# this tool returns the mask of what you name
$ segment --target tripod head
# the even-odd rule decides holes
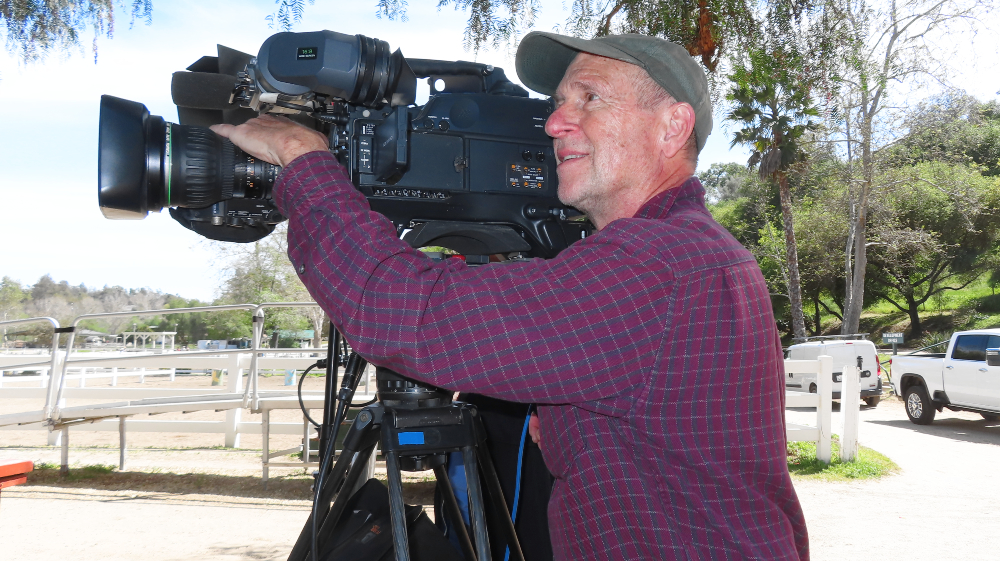
[[[377,397],[382,404],[387,407],[402,409],[412,409],[448,406],[452,403],[452,392],[409,379],[383,367],[376,367],[376,376]]]

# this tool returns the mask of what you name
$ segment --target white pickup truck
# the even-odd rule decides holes
[[[970,411],[979,413],[986,419],[992,421],[1000,419],[1000,351],[1000,328],[958,332],[952,335],[945,353],[906,355],[898,355],[891,358],[892,385],[897,395],[903,396],[909,420],[917,424],[931,424],[936,412],[946,408],[957,411]]]

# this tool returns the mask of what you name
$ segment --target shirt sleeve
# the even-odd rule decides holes
[[[615,236],[614,223],[599,234],[576,243],[552,260],[535,259],[470,267],[458,258],[435,262],[399,239],[391,221],[371,210],[364,196],[351,185],[342,166],[327,152],[315,152],[299,158],[284,170],[275,189],[275,203],[289,219],[288,254],[303,283],[356,351],[372,363],[449,390],[475,392],[512,401],[558,404],[570,403],[618,416],[629,409],[635,392],[643,386],[660,349],[667,315],[671,274],[667,267],[625,236]]]

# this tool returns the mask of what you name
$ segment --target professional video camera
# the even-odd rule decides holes
[[[406,59],[382,40],[327,31],[275,34],[265,41],[256,57],[219,45],[217,57],[204,57],[172,77],[172,99],[177,106],[180,124],[167,123],[138,103],[106,95],[101,102],[99,165],[99,204],[107,219],[136,219],[169,206],[172,218],[206,238],[247,243],[265,237],[283,219],[270,198],[280,168],[249,156],[206,127],[216,123],[238,124],[263,113],[282,114],[328,135],[332,152],[349,171],[352,182],[368,199],[373,209],[392,220],[400,234],[414,247],[441,245],[468,255],[515,254],[549,258],[586,233],[588,227],[575,211],[557,201],[554,149],[543,128],[552,107],[548,101],[530,98],[525,90],[507,80],[502,69],[478,63]],[[426,105],[415,106],[417,78],[428,78],[432,93]]]

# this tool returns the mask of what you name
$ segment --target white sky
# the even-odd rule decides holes
[[[211,301],[219,284],[218,255],[201,237],[181,227],[164,212],[139,221],[111,221],[104,218],[97,206],[97,140],[100,95],[110,94],[143,103],[154,114],[176,123],[176,112],[169,95],[171,75],[204,55],[215,55],[217,42],[255,55],[262,41],[278,30],[268,28],[265,18],[275,7],[269,0],[200,2],[175,0],[155,2],[151,27],[140,22],[129,30],[127,18],[119,16],[113,40],[99,39],[99,58],[96,65],[89,51],[90,34],[84,33],[82,42],[88,49],[49,57],[45,62],[23,67],[12,55],[0,53],[0,277],[9,276],[28,286],[44,275],[93,288],[114,284],[130,288],[147,288]],[[437,12],[431,0],[410,1],[408,23],[375,18],[375,2],[333,2],[322,0],[306,8],[306,19],[295,31],[326,29],[378,38],[412,58],[476,60],[504,68],[509,78],[516,80],[512,55],[503,50],[480,53],[477,57],[461,48],[466,13],[447,8]],[[961,65],[957,82],[981,99],[993,99],[1000,88],[1000,71],[995,36],[980,33],[980,44],[971,60]],[[746,151],[728,149],[729,139],[717,114],[715,130],[701,156],[702,169],[715,162],[746,162]],[[566,19],[565,3],[546,2],[536,29],[549,30]]]

